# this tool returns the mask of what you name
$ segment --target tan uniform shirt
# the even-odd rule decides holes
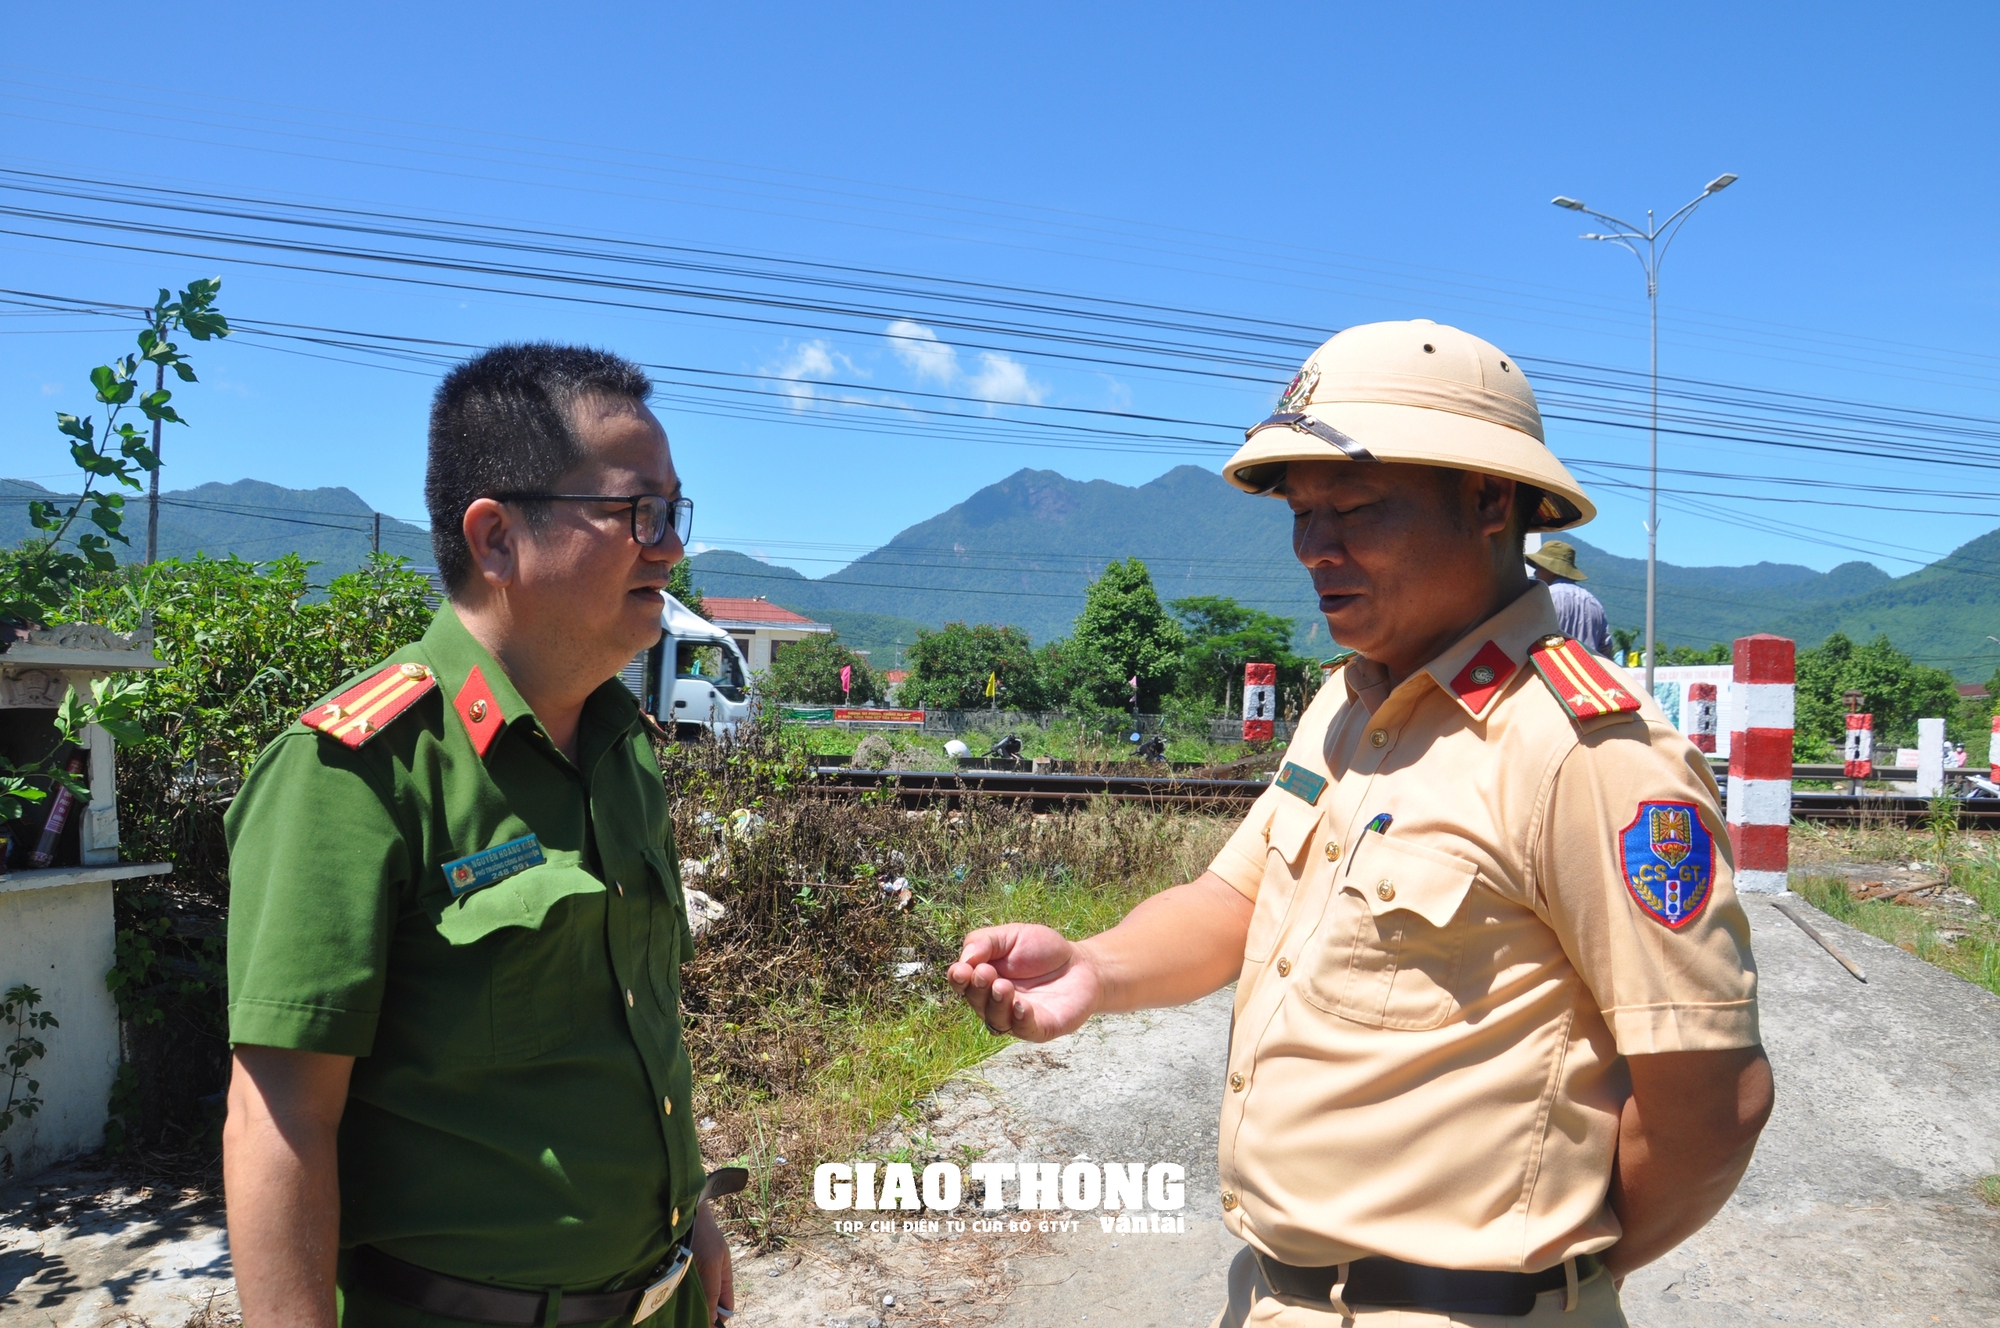
[[[1266,791],[1211,868],[1255,903],[1238,990],[1219,1142],[1228,1226],[1270,1257],[1314,1267],[1379,1254],[1440,1267],[1535,1271],[1615,1243],[1621,1228],[1606,1199],[1621,1109],[1630,1089],[1623,1055],[1754,1046],[1759,1041],[1748,921],[1735,895],[1718,790],[1704,759],[1646,698],[1640,711],[1576,721],[1529,664],[1529,651],[1558,625],[1546,587],[1537,586],[1394,690],[1379,667],[1357,657],[1309,706],[1286,757],[1306,774]]]

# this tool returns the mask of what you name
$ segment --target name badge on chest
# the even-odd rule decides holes
[[[542,865],[546,860],[535,835],[531,834],[443,864],[443,869],[452,897],[457,898],[535,866]]]
[[[1287,761],[1275,782],[1277,787],[1301,799],[1310,805],[1315,804],[1328,782],[1325,778]]]

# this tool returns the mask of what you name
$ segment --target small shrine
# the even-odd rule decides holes
[[[101,1145],[112,1084],[121,1058],[117,1007],[104,981],[115,960],[114,881],[169,873],[168,864],[121,861],[114,743],[109,734],[91,725],[71,759],[80,759],[89,797],[83,801],[50,797],[35,805],[14,828],[18,837],[0,868],[0,990],[24,983],[41,991],[41,1009],[55,1014],[60,1024],[42,1036],[48,1054],[33,1066],[44,1106],[34,1116],[15,1123],[0,1139],[21,1175]],[[58,743],[53,714],[72,685],[87,696],[91,682],[118,673],[160,668],[150,628],[124,635],[86,623],[39,629],[11,628],[0,656],[0,753],[18,765],[49,759]],[[65,813],[58,829],[49,827],[60,800]],[[37,860],[46,837],[47,862]]]

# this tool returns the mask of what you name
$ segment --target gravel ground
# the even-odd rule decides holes
[[[1743,1187],[1716,1220],[1679,1250],[1627,1281],[1624,1303],[1634,1328],[1702,1328],[1773,1320],[1832,1325],[2000,1324],[2000,1216],[1973,1189],[1979,1176],[2000,1172],[2000,999],[1794,901],[1790,904],[1861,966],[1869,981],[1858,982],[1766,901],[1750,903],[1761,980],[1764,1033],[1778,1079],[1777,1107]],[[810,1234],[776,1256],[739,1259],[739,1324],[847,1328],[906,1324],[1205,1326],[1221,1303],[1223,1273],[1235,1244],[1220,1224],[1215,1163],[1216,1114],[1228,1021],[1228,994],[1179,1009],[1106,1019],[1046,1048],[1013,1045],[930,1104],[919,1151],[1000,1160],[1180,1160],[1188,1166],[1186,1233],[1106,1236],[1094,1221],[1073,1232],[943,1236]],[[171,1194],[119,1188],[103,1174],[65,1168],[0,1195],[0,1328],[31,1324],[83,1328],[120,1322],[179,1328],[208,1308],[214,1320],[230,1312],[227,1256],[214,1206]]]

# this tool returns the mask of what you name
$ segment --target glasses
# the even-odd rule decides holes
[[[497,500],[506,502],[557,501],[598,502],[624,505],[629,507],[632,538],[641,546],[652,547],[662,543],[670,529],[684,546],[691,535],[692,501],[685,497],[670,499],[656,495],[621,496],[515,492],[495,495]]]

